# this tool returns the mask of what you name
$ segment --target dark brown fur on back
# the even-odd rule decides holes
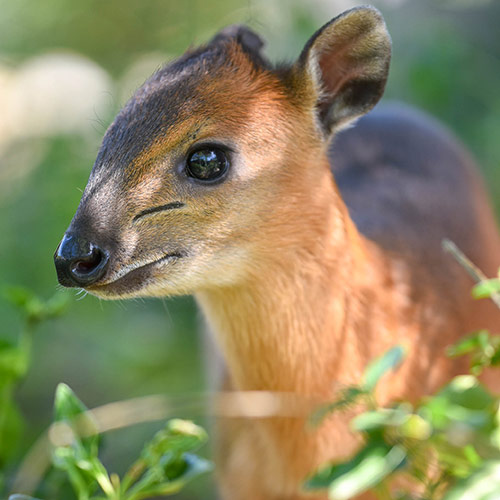
[[[490,274],[495,273],[497,262],[484,261],[485,252],[476,244],[484,239],[499,243],[496,234],[484,234],[485,216],[491,223],[491,216],[485,209],[486,194],[472,158],[449,132],[429,116],[403,105],[392,104],[380,107],[359,120],[355,126],[340,133],[331,146],[330,156],[335,179],[352,218],[361,232],[388,251],[399,253],[428,264],[429,259],[437,265],[450,266],[451,258],[442,251],[442,238],[451,239],[478,265]]]

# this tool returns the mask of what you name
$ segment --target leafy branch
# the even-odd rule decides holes
[[[330,500],[346,500],[369,490],[382,500],[495,500],[500,490],[500,397],[492,394],[481,384],[477,377],[485,368],[498,366],[500,362],[500,336],[482,330],[467,337],[448,349],[448,356],[470,355],[471,361],[471,374],[454,377],[439,393],[423,399],[415,408],[409,402],[399,402],[386,408],[377,405],[375,389],[383,375],[400,364],[404,356],[403,347],[396,346],[367,366],[361,384],[344,389],[335,401],[319,409],[313,416],[313,423],[317,425],[325,417],[362,401],[369,409],[351,420],[351,428],[362,435],[365,444],[350,460],[328,463],[309,478],[304,485],[305,491],[327,490]],[[488,279],[480,273],[452,243],[448,242],[447,247],[478,281],[472,294],[479,298],[491,298],[499,306],[500,278]],[[393,491],[394,478],[404,476],[412,485],[410,491]]]
[[[170,496],[181,490],[191,479],[211,469],[211,463],[193,453],[207,440],[206,432],[200,427],[189,421],[173,419],[148,442],[144,446],[139,458],[135,461],[122,478],[115,474],[109,474],[99,458],[99,431],[91,413],[66,384],[59,384],[56,391],[55,404],[55,422],[50,431],[51,440],[54,445],[52,451],[52,462],[54,467],[63,471],[71,484],[78,500],[140,500],[160,496]],[[10,500],[35,500],[30,497],[23,495],[11,495]]]

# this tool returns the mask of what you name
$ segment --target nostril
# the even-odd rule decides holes
[[[91,246],[91,251],[89,255],[79,259],[72,262],[71,267],[71,273],[79,277],[87,277],[93,274],[103,261],[105,257],[104,253],[97,247]]]

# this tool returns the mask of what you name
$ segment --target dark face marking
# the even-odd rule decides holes
[[[175,201],[167,204],[150,208],[143,210],[136,215],[133,219],[134,222],[147,215],[155,213],[160,212],[181,208],[185,206],[185,204],[179,201]]]

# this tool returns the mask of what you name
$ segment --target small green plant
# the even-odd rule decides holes
[[[54,423],[48,434],[53,445],[51,453],[53,467],[62,472],[73,489],[78,500],[138,500],[161,496],[169,496],[181,490],[189,480],[210,469],[212,464],[192,453],[207,440],[206,432],[192,422],[172,419],[145,445],[139,457],[122,478],[108,472],[98,457],[99,447],[98,427],[90,412],[67,385],[60,384],[56,390]],[[23,420],[13,399],[15,387],[26,374],[30,366],[32,338],[37,327],[43,322],[63,314],[68,303],[68,294],[60,291],[44,302],[30,291],[20,287],[9,287],[4,290],[4,297],[22,312],[23,325],[14,341],[0,340],[0,497],[5,487],[2,474],[15,452],[22,434]],[[16,494],[10,496],[9,500],[35,500],[30,495]]]
[[[4,337],[0,338],[0,494],[4,487],[2,472],[17,450],[22,432],[23,420],[14,400],[14,391],[17,385],[25,376],[30,366],[32,337],[37,327],[44,321],[60,316],[64,311],[68,302],[68,295],[63,292],[58,292],[48,300],[44,301],[25,288],[17,287],[6,287],[3,292],[4,297],[11,303],[19,309],[22,315],[23,324],[18,335],[12,341]]]
[[[401,402],[389,408],[378,407],[372,388],[363,385],[356,389],[356,397],[347,399],[343,396],[326,411],[322,409],[319,414],[321,418],[347,404],[364,401],[369,409],[352,420],[351,427],[362,434],[365,444],[351,460],[327,465],[306,481],[306,490],[327,489],[332,500],[346,500],[371,488],[380,499],[456,500],[466,498],[472,500],[494,500],[500,492],[500,427],[499,398],[489,393],[480,383],[475,375],[463,375],[454,378],[438,393],[425,399],[416,409],[409,402]],[[405,492],[391,493],[390,482],[400,474],[410,478],[419,494]],[[388,355],[394,355],[394,349],[369,366],[382,370],[394,366],[387,363]],[[479,490],[482,495],[464,496],[466,492],[470,495]],[[354,387],[345,393],[354,394]],[[486,493],[496,496],[485,496]]]
[[[448,349],[449,356],[469,355],[471,360],[471,374],[457,376],[435,395],[425,398],[416,408],[407,402],[400,402],[388,408],[379,407],[374,391],[382,375],[398,366],[404,358],[404,349],[398,345],[367,366],[361,385],[344,388],[337,400],[317,411],[312,419],[316,425],[333,412],[357,403],[363,403],[368,410],[351,420],[352,429],[362,434],[364,445],[350,460],[326,465],[307,480],[304,486],[306,490],[327,490],[330,500],[345,500],[369,490],[382,500],[498,500],[500,496],[500,397],[489,392],[477,378],[484,368],[498,366],[500,362],[500,337],[483,330],[475,333]],[[473,290],[474,296],[494,298],[497,302],[500,288],[500,273],[498,278],[480,281]],[[391,486],[394,479],[403,475],[411,483],[410,491],[392,491]]]
[[[176,419],[168,421],[165,428],[156,433],[152,440],[146,443],[139,457],[121,479],[118,475],[109,473],[98,457],[99,447],[98,427],[90,412],[67,385],[59,383],[55,398],[55,421],[50,430],[51,441],[54,445],[52,451],[52,463],[55,468],[63,471],[71,484],[78,500],[139,500],[162,496],[168,496],[178,492],[193,478],[211,469],[210,462],[192,453],[207,440],[206,432],[192,422]],[[11,495],[10,500],[35,500],[25,495]]]
[[[109,475],[98,457],[99,439],[96,426],[84,405],[65,384],[60,384],[57,389],[55,401],[55,427],[66,442],[53,449],[53,463],[55,467],[65,471],[77,495],[78,500],[98,500],[102,499],[117,500],[138,500],[161,495],[165,496],[177,493],[192,478],[210,469],[209,462],[191,453],[206,441],[207,435],[203,429],[188,421],[174,420],[167,422],[166,427],[155,435],[151,441],[145,444],[139,459],[132,465],[121,481],[116,474]]]

